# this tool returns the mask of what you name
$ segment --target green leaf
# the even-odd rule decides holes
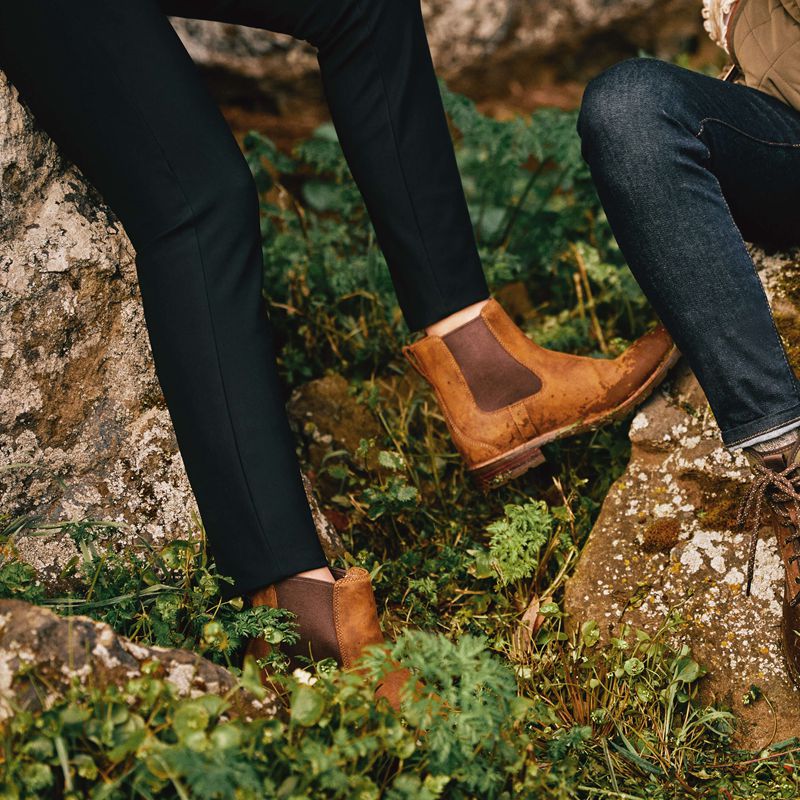
[[[588,647],[593,647],[599,641],[600,635],[600,630],[596,620],[588,620],[582,624],[580,633],[583,643]]]
[[[234,750],[240,747],[242,739],[242,732],[235,724],[227,723],[218,726],[212,731],[210,738],[213,745],[221,750]]]
[[[176,733],[179,739],[184,739],[194,733],[205,730],[210,720],[210,715],[208,710],[198,703],[190,702],[179,707],[174,717],[173,726]]]
[[[505,518],[495,521],[486,528],[491,535],[490,552],[501,586],[532,576],[538,568],[540,551],[552,535],[553,519],[545,502],[539,501],[518,505],[505,505]]]
[[[324,702],[320,692],[315,691],[313,687],[301,684],[297,686],[292,696],[291,707],[291,717],[293,721],[305,727],[309,727],[315,725],[320,719],[324,710]]]
[[[312,133],[313,138],[326,140],[332,142],[338,142],[338,135],[335,127],[332,122],[326,121],[317,126]]]
[[[405,468],[405,463],[402,457],[398,453],[391,451],[385,451],[381,450],[378,455],[378,461],[380,465],[388,469],[397,471]]]
[[[701,668],[699,664],[688,657],[685,657],[677,660],[676,664],[675,681],[682,683],[690,683],[698,679],[701,672]]]
[[[644,663],[639,658],[633,657],[626,660],[623,665],[625,673],[632,677],[640,674],[644,671],[645,667]]]
[[[324,181],[307,181],[303,186],[303,197],[306,203],[316,211],[321,212],[336,209],[340,203],[341,189],[332,183]]]

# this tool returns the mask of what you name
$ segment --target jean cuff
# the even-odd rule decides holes
[[[738,426],[734,428],[721,430],[722,439],[726,447],[731,449],[739,447],[750,440],[763,435],[772,433],[795,422],[800,423],[800,403],[796,403],[787,409]]]
[[[775,439],[781,438],[786,434],[800,427],[800,420],[796,420],[786,424],[773,431],[761,434],[750,438],[729,448],[733,450],[738,450],[752,447],[756,445],[771,441]]]

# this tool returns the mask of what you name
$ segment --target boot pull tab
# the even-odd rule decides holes
[[[407,360],[421,376],[426,380],[430,382],[430,379],[424,368],[423,364],[414,351],[414,345],[404,345],[402,349],[403,354]]]

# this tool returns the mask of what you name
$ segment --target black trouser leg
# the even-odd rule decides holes
[[[82,0],[78,3],[28,0],[0,6],[0,64],[44,127],[95,184],[119,216],[135,248],[138,276],[156,370],[170,411],[182,456],[220,572],[236,579],[235,591],[242,592],[326,563],[308,510],[276,368],[271,333],[262,296],[262,265],[257,194],[248,167],[228,127],[163,12],[151,1]]]
[[[412,330],[418,330],[489,295],[480,262],[428,46],[418,0],[158,0],[167,14],[234,23],[282,32],[307,41],[318,49],[318,59],[332,118],[349,165],[364,199],[390,270],[404,318]]]
[[[239,592],[324,563],[305,500],[274,363],[271,335],[260,294],[262,269],[255,186],[234,139],[164,13],[221,20],[284,31],[316,45],[333,119],[388,261],[407,323],[415,330],[488,296],[416,0],[215,0],[87,1],[72,5],[59,0],[33,0],[0,8],[0,63],[41,123],[97,187],[120,218],[136,250],[139,279],[154,358],[188,474],[221,572],[234,576]]]

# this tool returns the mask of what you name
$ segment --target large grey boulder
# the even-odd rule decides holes
[[[134,544],[141,536],[156,544],[197,534],[198,512],[154,368],[141,303],[132,248],[118,221],[75,167],[66,162],[18,100],[14,89],[0,72],[0,386],[0,510],[24,532],[40,521],[50,523],[87,517],[119,523],[119,545]],[[75,552],[71,539],[56,532],[46,536],[17,536],[18,548],[44,579],[56,573]],[[339,548],[338,537],[320,513],[316,513],[321,538],[330,553]]]
[[[749,599],[744,592],[749,531],[739,531],[736,525],[737,504],[748,487],[749,468],[745,457],[722,448],[717,428],[699,384],[685,365],[677,367],[668,384],[641,409],[631,423],[632,456],[626,471],[610,491],[566,590],[565,607],[574,628],[590,618],[598,622],[604,637],[617,634],[625,622],[654,633],[674,609],[685,619],[674,640],[690,644],[696,659],[710,670],[703,684],[707,697],[731,706],[740,719],[740,743],[754,749],[800,734],[800,693],[787,677],[780,648],[783,571],[773,536],[765,528],[758,546],[755,578]],[[789,255],[769,258],[757,253],[778,323],[795,362],[800,304],[800,263]],[[753,684],[761,689],[765,698],[754,702],[747,696]]]

